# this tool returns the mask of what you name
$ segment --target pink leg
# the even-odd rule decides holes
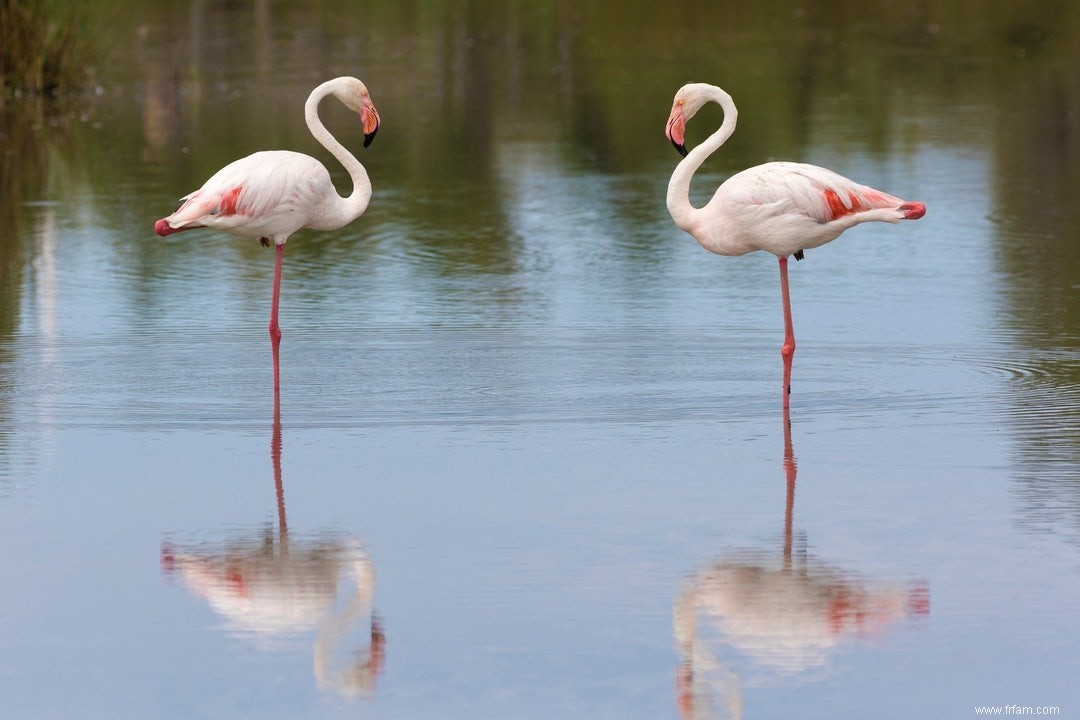
[[[784,408],[788,408],[791,385],[790,379],[792,361],[796,346],[793,330],[793,325],[790,306],[790,300],[787,269],[788,261],[787,257],[780,257],[779,262],[785,329],[785,339],[781,349],[784,367],[783,390],[782,402]]]
[[[278,322],[278,310],[283,260],[284,244],[276,244],[276,259],[272,293],[272,301],[269,329],[271,339],[275,346],[280,342],[281,333]]]
[[[272,343],[274,387],[277,391],[280,387],[279,376],[279,348],[281,333],[278,321],[278,310],[283,259],[284,244],[276,244],[276,259],[272,295],[272,303],[269,330]]]

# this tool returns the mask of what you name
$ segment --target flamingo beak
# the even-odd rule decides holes
[[[363,146],[366,148],[371,144],[378,130],[380,121],[379,115],[369,97],[365,97],[361,109],[360,114],[364,135],[364,141]]]
[[[673,107],[666,126],[666,136],[681,156],[685,157],[688,153],[685,147],[685,133],[686,119],[681,102],[677,102]]]

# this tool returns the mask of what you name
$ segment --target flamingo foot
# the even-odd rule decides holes
[[[926,212],[925,204],[921,202],[909,202],[901,205],[898,209],[904,213],[903,219],[918,219],[923,217]]]

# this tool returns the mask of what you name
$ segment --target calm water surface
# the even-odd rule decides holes
[[[881,3],[889,29],[843,3],[770,3],[742,12],[692,3],[671,14],[645,4],[392,3],[360,10],[312,4],[187,2],[110,14],[104,37],[112,51],[95,96],[57,104],[11,103],[0,116],[0,547],[0,710],[16,718],[488,718],[973,717],[977,705],[1059,707],[1061,717],[1079,717],[1080,536],[1080,312],[1078,14],[1067,2],[1021,11],[1009,3]],[[693,79],[725,85],[740,106],[740,128],[694,183],[699,204],[735,170],[776,157],[816,162],[929,207],[921,222],[858,228],[791,267],[797,352],[790,419],[780,409],[781,320],[775,259],[760,253],[733,259],[710,256],[670,223],[662,198],[677,157],[660,133],[676,88]],[[311,86],[338,74],[357,74],[369,84],[384,125],[368,150],[353,116],[327,102],[326,123],[367,165],[376,191],[367,214],[336,233],[298,233],[287,245],[282,301],[282,391],[274,398],[266,325],[274,256],[255,242],[197,233],[157,239],[152,224],[221,165],[256,149],[281,147],[319,155],[344,190],[348,179],[306,134],[300,108]],[[707,109],[689,127],[696,144],[721,120]]]

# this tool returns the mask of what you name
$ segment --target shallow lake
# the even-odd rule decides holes
[[[816,3],[506,3],[131,3],[95,14],[107,52],[92,95],[58,102],[9,101],[0,117],[0,707],[11,718],[851,718],[972,717],[980,705],[1080,712],[1080,248],[1080,9],[1067,2],[1020,8],[1008,2]],[[929,208],[919,222],[862,225],[790,266],[797,350],[789,415],[781,410],[782,319],[776,259],[761,252],[730,259],[709,254],[672,224],[663,199],[678,156],[662,134],[675,91],[688,80],[725,86],[740,109],[739,129],[698,173],[692,195],[699,206],[734,171],[776,158],[816,163]],[[367,167],[375,192],[366,214],[337,232],[298,232],[286,245],[281,303],[281,394],[274,395],[267,324],[275,253],[256,242],[204,231],[157,238],[152,225],[222,165],[258,149],[292,149],[318,156],[346,194],[349,177],[307,134],[302,103],[316,83],[346,73],[366,81],[383,123],[367,149],[357,117],[330,100],[320,109],[327,126]],[[701,142],[723,117],[710,106],[688,125],[688,146]]]

